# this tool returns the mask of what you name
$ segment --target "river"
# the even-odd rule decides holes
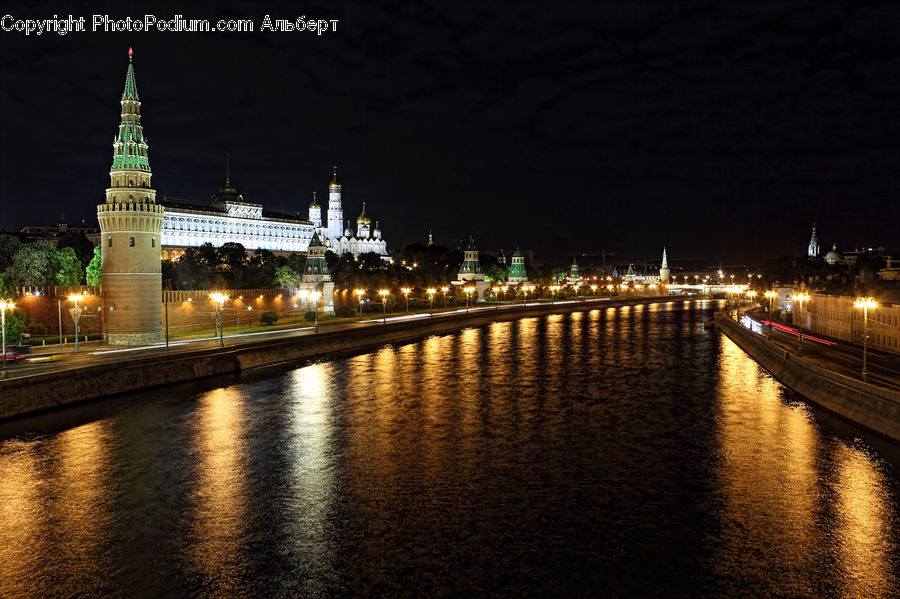
[[[723,335],[702,325],[719,303],[699,299],[525,318],[273,373],[223,378],[139,393],[0,426],[0,596],[447,596],[888,596],[900,594],[898,448],[802,402],[768,375]]]

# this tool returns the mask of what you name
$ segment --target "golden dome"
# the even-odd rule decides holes
[[[357,221],[358,226],[366,225],[367,226],[371,224],[371,219],[367,215],[365,209],[365,203],[363,203],[363,207],[362,212],[358,218]]]
[[[333,166],[333,178],[329,185],[330,190],[331,189],[336,188],[340,188],[341,186],[337,179],[337,165]]]

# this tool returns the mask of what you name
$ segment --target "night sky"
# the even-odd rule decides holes
[[[331,164],[339,164],[346,219],[356,220],[363,200],[393,249],[425,238],[430,227],[438,243],[449,245],[471,233],[483,250],[529,248],[545,259],[612,249],[620,260],[657,259],[666,244],[671,259],[696,258],[756,264],[771,256],[805,253],[812,221],[817,221],[822,246],[898,245],[900,167],[900,6],[893,2],[676,2],[530,3],[445,2],[256,5],[250,2],[183,4],[4,4],[2,13],[23,19],[65,14],[123,17],[252,18],[258,29],[252,33],[46,33],[38,37],[0,30],[0,227],[14,231],[28,224],[55,224],[61,211],[69,223],[96,223],[95,206],[103,201],[131,45],[157,196],[204,200],[224,183],[224,154],[230,151],[232,181],[247,201],[305,216],[314,189],[324,209]],[[339,19],[338,32],[316,34],[259,32],[263,16]]]

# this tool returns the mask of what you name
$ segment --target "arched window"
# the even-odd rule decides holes
[[[155,247],[155,238],[151,238],[151,247]]]
[[[129,240],[129,246],[131,247],[135,247],[135,237],[131,236]]]
[[[108,247],[112,247],[113,243],[113,240],[111,236],[108,239]]]

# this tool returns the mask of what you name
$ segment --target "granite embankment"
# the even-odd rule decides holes
[[[239,372],[257,368],[324,359],[366,351],[387,343],[402,343],[435,334],[445,334],[468,327],[485,325],[492,322],[545,314],[581,311],[632,304],[668,301],[676,298],[657,297],[550,304],[530,304],[526,307],[508,308],[501,310],[481,310],[466,314],[389,322],[383,325],[364,325],[360,327],[292,337],[241,343],[223,348],[182,351],[162,356],[142,357],[111,363],[98,360],[98,364],[0,381],[0,421],[94,399],[207,377]]]
[[[869,430],[895,441],[900,441],[900,393],[839,374],[808,362],[774,345],[761,336],[750,331],[724,315],[716,317],[720,330],[781,383],[810,401]]]

